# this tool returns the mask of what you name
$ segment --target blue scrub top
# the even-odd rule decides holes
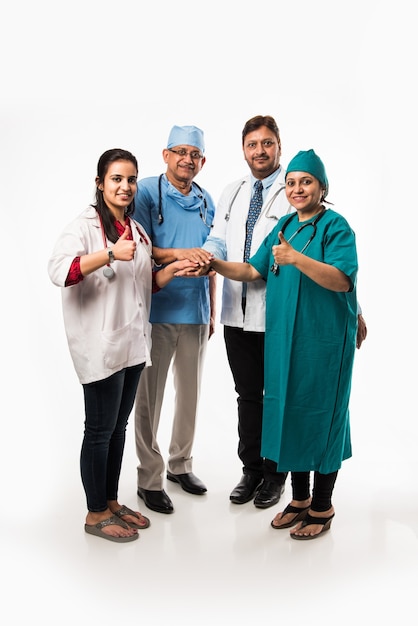
[[[136,194],[134,218],[141,224],[149,235],[154,246],[164,248],[188,248],[201,247],[209,234],[215,211],[215,205],[208,192],[194,184],[189,196],[184,196],[169,182],[165,174],[161,178],[161,197],[159,191],[159,176],[149,177],[139,181]],[[207,276],[198,278],[187,278],[179,277],[174,279],[159,291],[153,294],[150,318],[150,323],[197,324],[208,324],[210,319],[209,280]],[[163,217],[163,222],[159,223],[160,212]]]

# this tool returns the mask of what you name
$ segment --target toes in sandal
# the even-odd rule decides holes
[[[314,517],[308,514],[307,514],[301,525],[301,526],[298,530],[299,533],[304,528],[309,525],[318,525],[318,524],[323,526],[320,532],[314,535],[299,535],[292,533],[290,535],[293,539],[298,540],[309,540],[316,539],[330,529],[331,523],[335,515],[335,513],[329,517],[324,518],[318,517]]]
[[[125,529],[129,527],[125,522],[118,517],[114,515],[94,525],[85,524],[84,528],[86,533],[100,537],[114,542],[123,543],[132,541],[138,539],[139,535],[136,533],[130,536],[124,536],[120,537],[114,536],[104,533],[102,529],[106,526],[113,525],[121,526]]]
[[[275,524],[273,519],[271,523],[272,528],[277,529],[282,529],[289,528],[293,526],[298,522],[304,520],[310,507],[308,506],[303,508],[295,507],[290,504],[289,503],[283,511],[281,519],[287,514],[291,513],[295,515],[291,521],[286,523],[279,524]]]
[[[133,522],[130,522],[123,520],[130,527],[136,529],[141,530],[145,529],[149,527],[151,523],[148,517],[141,515],[143,514],[137,515],[139,514],[128,507],[122,504],[121,508],[114,512],[113,516],[114,515],[121,519],[124,516],[129,515],[138,518],[139,521],[143,520],[143,523],[141,524]]]

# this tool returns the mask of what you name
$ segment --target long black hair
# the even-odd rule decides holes
[[[138,173],[138,163],[136,157],[129,151],[117,148],[108,150],[101,155],[98,162],[97,168],[96,203],[93,205],[96,209],[101,218],[105,232],[107,238],[114,244],[119,238],[114,222],[114,218],[106,204],[103,197],[103,192],[99,189],[99,185],[103,184],[106,174],[111,163],[120,160],[130,161],[135,167]],[[134,213],[135,205],[133,199],[126,209],[125,214],[129,216]]]

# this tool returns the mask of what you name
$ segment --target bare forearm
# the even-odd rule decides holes
[[[155,281],[158,287],[162,288],[170,282],[177,274],[183,270],[187,272],[188,271],[195,271],[198,264],[188,261],[190,260],[182,260],[170,263],[155,273]]]
[[[123,261],[131,261],[134,257],[136,246],[136,242],[132,240],[128,240],[130,229],[128,225],[126,225],[124,234],[113,244],[108,248],[84,255],[80,257],[80,270],[84,277],[110,262],[108,251],[110,249],[114,260]]]
[[[109,257],[105,248],[96,252],[80,256],[80,270],[83,276],[86,276],[109,263]]]
[[[205,250],[198,248],[160,248],[153,245],[153,257],[156,263],[159,265],[170,263],[177,260],[188,260],[197,263],[201,266],[209,266],[211,259],[211,254]]]
[[[218,259],[213,259],[211,262],[211,267],[217,272],[227,278],[238,281],[245,282],[250,282],[260,278],[261,276],[253,266],[248,263],[234,262],[225,261]]]
[[[170,263],[174,261],[178,258],[176,254],[177,249],[173,248],[161,248],[154,246],[152,250],[154,261],[159,265]]]
[[[347,292],[351,289],[351,284],[349,279],[342,271],[335,267],[310,258],[300,253],[295,253],[295,259],[294,266],[319,285],[332,291],[339,292]]]

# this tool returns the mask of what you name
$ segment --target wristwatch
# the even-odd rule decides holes
[[[106,249],[109,259],[109,263],[113,263],[115,260],[114,253],[113,255],[113,250],[111,248],[107,248],[107,251]]]

